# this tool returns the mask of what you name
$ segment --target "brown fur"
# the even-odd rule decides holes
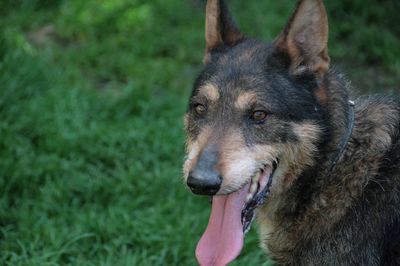
[[[357,101],[356,124],[351,141],[340,165],[335,173],[335,179],[323,185],[324,189],[315,194],[310,205],[305,210],[300,219],[294,221],[285,215],[285,210],[289,208],[292,201],[288,195],[272,195],[260,211],[268,215],[259,215],[261,239],[265,240],[265,248],[272,258],[284,265],[295,265],[297,260],[292,253],[300,245],[299,240],[313,239],[323,232],[330,232],[340,221],[363,195],[365,187],[372,182],[380,182],[373,179],[379,175],[379,170],[384,156],[384,152],[388,150],[394,140],[394,136],[398,136],[399,111],[384,103],[375,104],[371,106],[369,102]],[[381,188],[382,193],[399,190],[399,184],[389,187],[387,183],[377,183]],[[396,181],[400,181],[398,176]]]
[[[245,92],[243,93],[242,93],[236,98],[235,103],[235,107],[239,109],[244,109],[252,104],[252,102],[254,102],[257,97],[257,95],[253,92]]]
[[[199,158],[199,156],[204,149],[210,139],[211,135],[212,135],[212,131],[210,127],[204,127],[198,137],[194,140],[190,138],[187,139],[186,147],[187,153],[188,154],[183,167],[184,177],[185,181],[186,180],[190,170],[192,169],[197,162]]]
[[[218,100],[220,96],[219,93],[218,89],[213,85],[212,84],[208,84],[200,88],[199,89],[199,94],[201,97],[205,97],[208,101],[214,102]]]
[[[186,130],[188,134],[187,149],[188,156],[184,166],[185,179],[202,160],[207,161],[207,166],[222,179],[215,195],[226,195],[243,188],[261,168],[276,164],[270,192],[265,203],[257,209],[261,244],[272,259],[279,265],[400,265],[400,105],[397,100],[385,97],[363,97],[355,101],[355,120],[353,130],[349,120],[352,108],[349,104],[349,84],[341,75],[331,70],[327,47],[328,23],[322,0],[301,0],[286,28],[270,46],[244,38],[231,19],[223,0],[209,0],[207,4],[206,27],[206,62],[205,69],[196,82],[185,119]],[[201,116],[195,113],[193,103],[207,105],[207,112]],[[261,110],[267,115],[262,121],[253,120],[252,113]],[[340,145],[349,131],[351,134],[344,148]],[[203,150],[214,151],[204,160]],[[336,166],[332,167],[334,160],[343,151]]]
[[[214,49],[222,45],[233,45],[243,39],[243,34],[237,29],[235,24],[230,17],[230,15],[225,5],[218,0],[211,0],[207,2],[206,9],[207,14],[205,26],[206,52],[203,62],[210,62],[210,52]]]
[[[292,17],[283,33],[279,37],[276,42],[277,46],[288,53],[292,61],[291,70],[293,74],[299,74],[307,69],[315,72],[320,75],[328,71],[330,61],[327,50],[328,31],[327,16],[323,3],[319,1],[309,0],[300,1]],[[312,37],[313,41],[310,46],[309,39]],[[314,23],[312,25],[308,25],[311,19]],[[308,58],[303,56],[305,50]]]

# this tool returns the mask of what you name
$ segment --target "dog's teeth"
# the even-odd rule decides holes
[[[252,178],[252,182],[253,184],[258,182],[259,176],[258,174],[254,175]]]
[[[246,199],[246,203],[250,201],[253,197],[253,195],[251,194],[247,194]]]
[[[252,182],[250,189],[251,196],[252,194],[253,196],[256,192],[258,187],[258,183],[256,182]]]
[[[259,184],[258,185],[261,174],[260,173],[255,175],[251,177],[251,183],[249,191],[246,197],[246,202],[248,202],[254,197],[257,192]]]

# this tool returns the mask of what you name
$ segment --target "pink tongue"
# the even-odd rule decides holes
[[[234,193],[224,196],[214,196],[213,199],[211,214],[207,228],[199,242],[196,249],[196,257],[201,266],[222,266],[227,264],[235,259],[239,255],[243,245],[244,234],[243,231],[243,226],[241,222],[241,212],[245,202],[247,193],[250,189],[248,184],[244,188]]]

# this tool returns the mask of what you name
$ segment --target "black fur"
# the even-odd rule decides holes
[[[314,25],[311,31],[315,38],[298,43],[288,41],[300,28],[294,24],[303,25],[310,15],[327,24],[322,0],[302,0],[299,4],[286,29],[274,42],[267,44],[240,36],[235,43],[223,44],[207,51],[207,62],[194,85],[187,112],[187,131],[189,143],[201,140],[197,158],[201,158],[201,152],[211,145],[218,152],[211,166],[221,172],[222,179],[233,178],[224,175],[232,153],[242,150],[243,160],[254,157],[258,159],[262,154],[250,151],[254,148],[266,149],[265,153],[270,155],[267,147],[274,151],[275,161],[286,161],[285,166],[279,164],[280,175],[275,177],[270,196],[259,211],[261,240],[271,258],[279,265],[400,265],[400,105],[398,100],[383,96],[361,97],[355,101],[355,124],[344,153],[333,171],[331,166],[340,149],[340,143],[350,129],[349,122],[349,83],[330,66],[325,46],[315,48],[314,44],[327,39],[325,26]],[[240,96],[250,92],[256,98],[242,109],[234,107]],[[217,92],[217,97],[212,101],[203,95],[203,88],[210,83]],[[254,121],[252,115],[257,109],[267,112],[267,118],[261,121]],[[205,105],[207,112],[199,116],[195,111],[197,104]],[[249,176],[238,176],[236,183],[246,183]],[[208,128],[207,135],[203,135],[203,128]],[[227,185],[229,191],[224,193],[236,192]],[[229,140],[234,148],[230,151]],[[313,55],[319,48],[322,52]],[[189,168],[195,166],[188,162]]]

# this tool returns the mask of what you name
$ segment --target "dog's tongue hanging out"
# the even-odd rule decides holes
[[[201,266],[222,266],[227,264],[235,259],[239,255],[242,248],[244,239],[243,226],[241,220],[241,212],[245,203],[247,194],[249,189],[249,185],[246,185],[244,188],[226,196],[215,196],[213,197],[211,214],[207,228],[199,242],[196,249],[196,257]]]
[[[241,189],[235,192],[225,196],[213,196],[211,213],[208,225],[196,248],[196,257],[201,266],[223,266],[234,260],[240,253],[243,246],[244,236],[244,229],[247,231],[251,222],[252,216],[245,219],[245,227],[242,223],[242,211],[245,210],[249,211],[248,207],[253,209],[262,204],[268,191],[267,185],[272,175],[272,168],[266,167],[260,174],[256,180],[252,179],[251,184],[247,184]],[[249,192],[250,187],[256,181],[258,189],[257,192],[252,191],[252,203],[246,202],[246,198]],[[249,207],[251,205],[254,207]]]

